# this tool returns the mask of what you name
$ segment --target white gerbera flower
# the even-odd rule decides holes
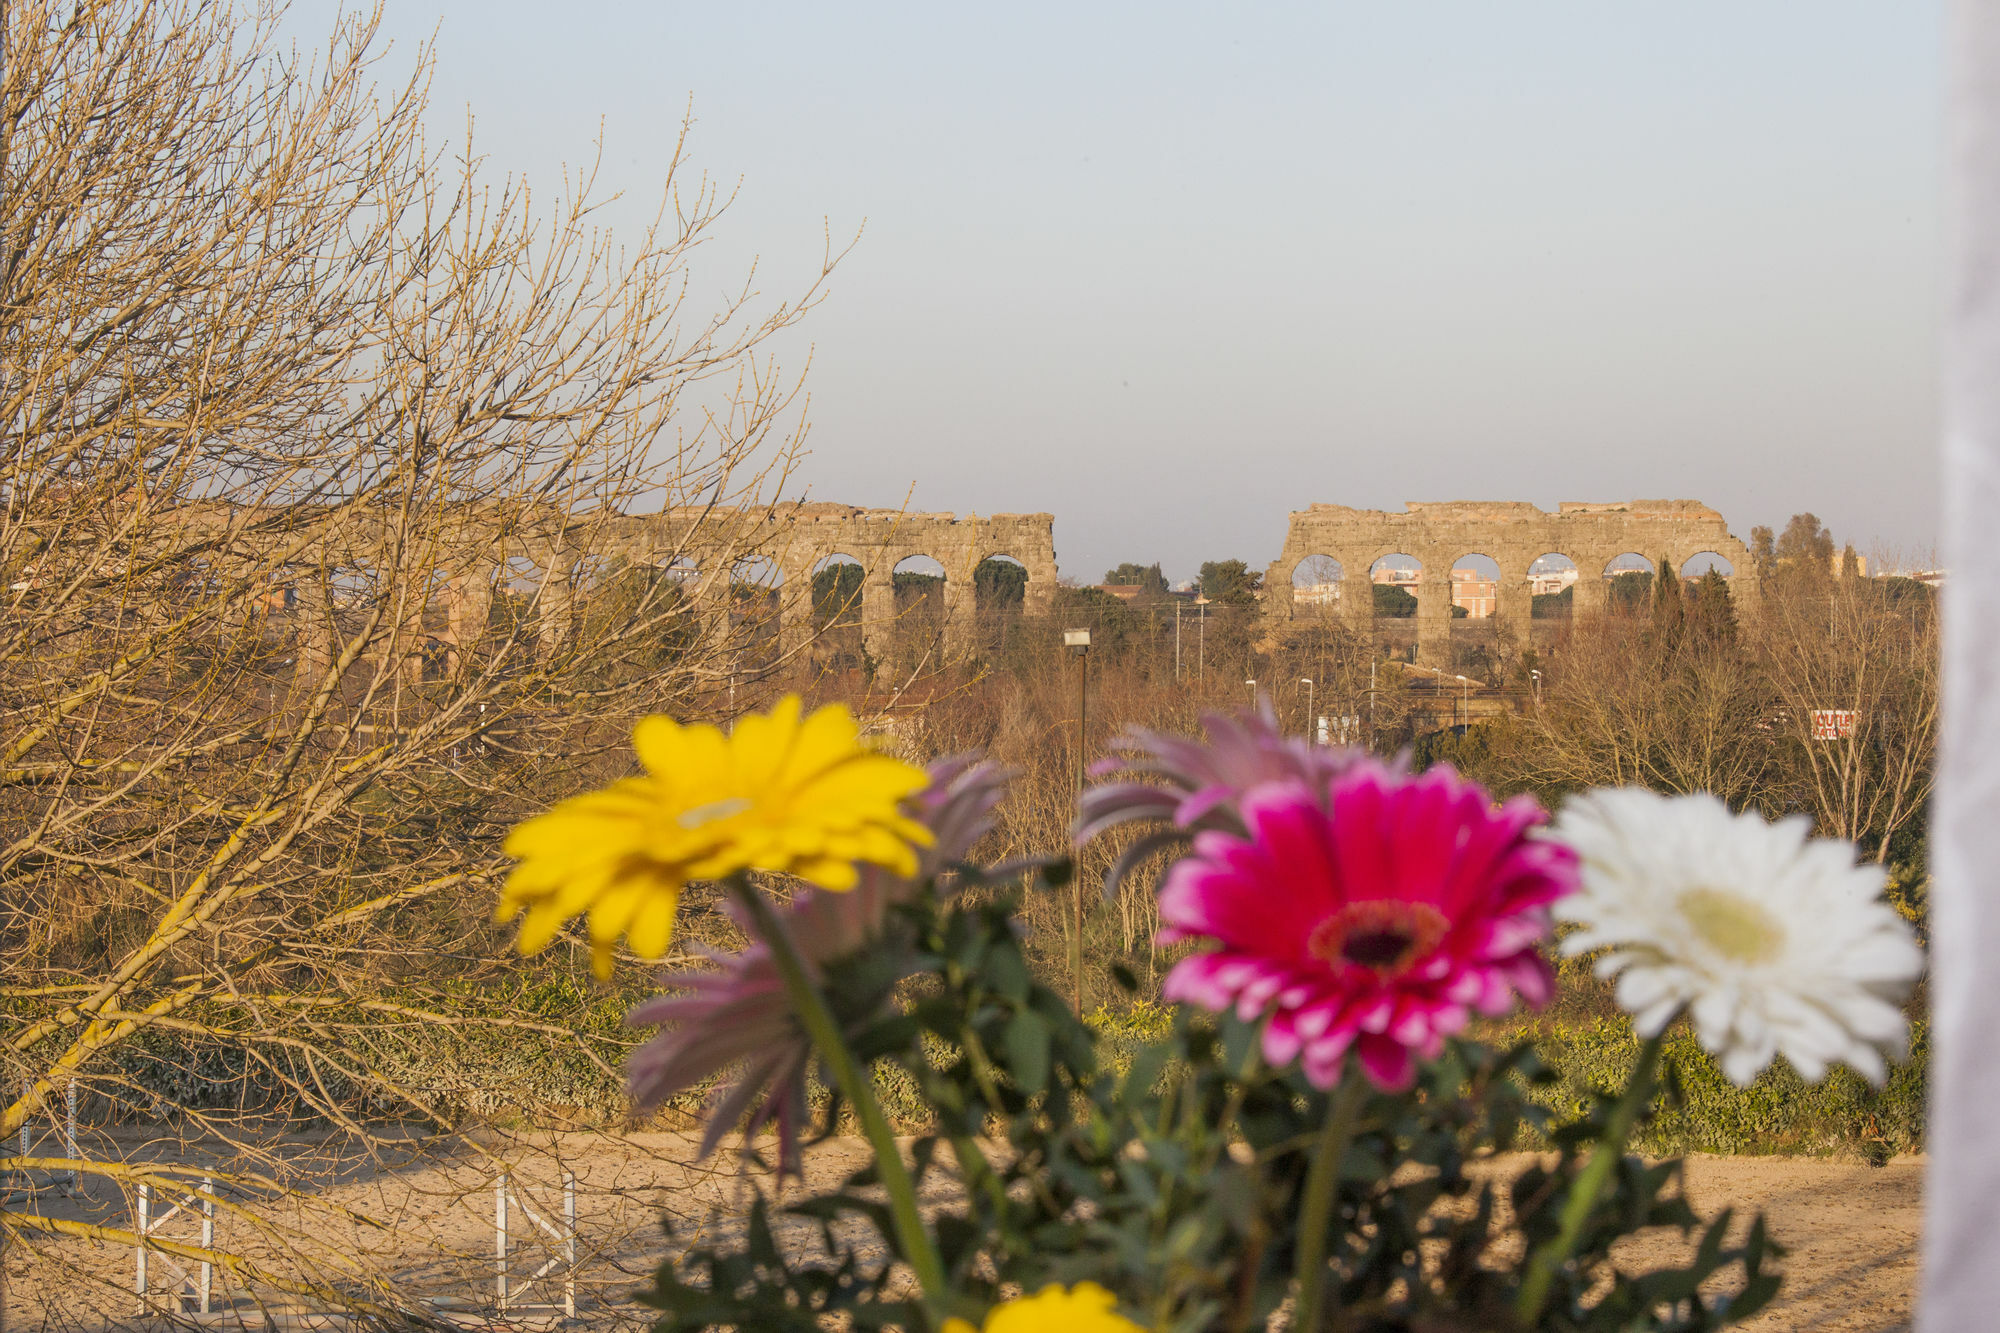
[[[1847,842],[1808,838],[1809,822],[1800,815],[1769,824],[1753,813],[1733,814],[1713,795],[1665,797],[1641,788],[1595,790],[1567,802],[1552,834],[1580,854],[1583,890],[1553,904],[1554,915],[1579,924],[1560,944],[1565,955],[1607,949],[1596,974],[1617,979],[1616,996],[1643,1038],[1656,1035],[1686,1006],[1701,1041],[1736,1085],[1746,1086],[1781,1052],[1807,1081],[1818,1081],[1834,1060],[1844,1061],[1879,1085],[1886,1075],[1882,1051],[1901,1055],[1907,1030],[1899,1005],[1925,963],[1907,924],[1881,899],[1882,869],[1856,863]]]

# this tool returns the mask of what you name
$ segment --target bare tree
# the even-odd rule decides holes
[[[1648,627],[1607,618],[1576,623],[1544,662],[1545,680],[1541,700],[1529,706],[1523,721],[1507,729],[1491,774],[1504,788],[1533,788],[1551,797],[1593,786],[1637,784],[1675,792],[1709,791],[1738,806],[1755,801],[1769,771],[1770,753],[1763,727],[1769,704],[1768,690],[1755,664],[1732,643],[1694,635],[1665,641]]]
[[[757,631],[728,595],[737,565],[783,538],[770,512],[802,440],[797,381],[774,362],[770,341],[817,303],[836,254],[796,300],[765,302],[749,283],[713,314],[689,308],[688,263],[729,202],[675,159],[653,225],[618,245],[596,226],[589,168],[538,200],[518,181],[488,184],[468,146],[447,158],[423,137],[428,55],[404,85],[375,87],[376,17],[346,16],[324,48],[304,57],[275,42],[276,7],[223,0],[27,0],[7,6],[0,152],[0,929],[7,1073],[0,1136],[45,1118],[76,1088],[95,1121],[170,1125],[179,1143],[205,1142],[219,1178],[256,1194],[285,1174],[267,1131],[312,1115],[369,1144],[371,1114],[451,1129],[464,1113],[515,1094],[422,1058],[425,1043],[476,1031],[572,1054],[611,1078],[611,1036],[533,999],[488,918],[502,832],[521,813],[621,769],[630,720],[645,712],[708,713],[721,681],[758,668]],[[283,1232],[240,1208],[264,1258],[217,1253],[240,1279],[368,1304],[313,1226]],[[148,1154],[0,1159],[9,1171],[68,1170],[127,1189],[178,1181]],[[135,1241],[122,1218],[85,1223],[12,1208],[0,1217],[13,1235]]]
[[[1771,597],[1759,625],[1759,647],[1781,708],[1773,721],[1787,753],[1788,805],[1812,811],[1818,831],[1871,846],[1878,862],[1888,858],[1892,838],[1922,812],[1930,795],[1939,712],[1937,615],[1931,590],[1908,580],[1878,581],[1851,577],[1797,581]]]

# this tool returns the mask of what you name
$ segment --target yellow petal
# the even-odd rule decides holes
[[[683,731],[681,724],[667,716],[655,714],[643,717],[634,725],[633,744],[635,753],[643,767],[656,777],[676,770]]]
[[[797,695],[788,695],[767,715],[749,715],[740,720],[731,734],[730,745],[733,781],[745,792],[766,791],[774,786],[798,738],[798,716],[801,705]]]
[[[858,726],[847,708],[840,704],[829,704],[817,710],[803,721],[783,775],[791,784],[802,783],[829,769],[853,759],[858,754]]]
[[[609,942],[623,933],[645,899],[652,886],[643,881],[627,880],[611,886],[592,903],[587,917],[589,937],[595,942]]]
[[[519,930],[516,943],[517,950],[524,956],[537,952],[556,937],[568,915],[555,909],[551,903],[545,901],[537,904],[528,911]]]
[[[664,955],[671,940],[676,918],[678,894],[656,891],[646,896],[628,930],[628,942],[633,952],[647,959],[656,959]]]
[[[843,892],[853,889],[859,881],[858,873],[852,861],[827,858],[805,862],[795,868],[794,873],[821,887],[832,891]]]

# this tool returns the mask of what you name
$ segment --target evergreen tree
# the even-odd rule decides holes
[[[1688,633],[1688,594],[1668,558],[1663,553],[1652,571],[1652,629],[1660,641],[1661,652],[1675,652]]]
[[[1664,648],[1669,651],[1678,649],[1686,633],[1686,600],[1682,581],[1666,557],[1662,555],[1657,562],[1653,580],[1652,614],[1655,630]]]
[[[1151,565],[1141,565],[1134,562],[1123,562],[1105,574],[1103,581],[1104,585],[1140,585],[1143,597],[1164,597],[1168,591],[1161,565],[1157,562]]]
[[[1261,571],[1252,571],[1242,560],[1204,562],[1200,568],[1198,577],[1202,595],[1210,601],[1224,605],[1241,606],[1254,606],[1262,577]]]
[[[1733,644],[1738,633],[1732,595],[1726,578],[1712,567],[1694,584],[1688,610],[1689,630],[1705,643],[1715,645]]]

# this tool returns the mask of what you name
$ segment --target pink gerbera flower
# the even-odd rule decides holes
[[[1547,816],[1525,795],[1495,807],[1484,791],[1443,765],[1417,777],[1396,773],[1371,760],[1351,764],[1321,788],[1293,780],[1253,787],[1237,806],[1247,837],[1216,829],[1197,834],[1193,853],[1170,868],[1161,892],[1162,942],[1209,938],[1218,947],[1178,962],[1165,981],[1164,996],[1219,1012],[1233,1007],[1245,1022],[1268,1012],[1262,1050],[1274,1065],[1301,1059],[1308,1080],[1323,1090],[1337,1083],[1346,1053],[1354,1048],[1370,1081],[1388,1091],[1409,1087],[1417,1058],[1436,1059],[1446,1037],[1464,1028],[1473,1010],[1498,1016],[1520,999],[1538,1008],[1552,994],[1554,973],[1535,947],[1549,932],[1548,904],[1577,887],[1576,858],[1566,846],[1528,836]]]

